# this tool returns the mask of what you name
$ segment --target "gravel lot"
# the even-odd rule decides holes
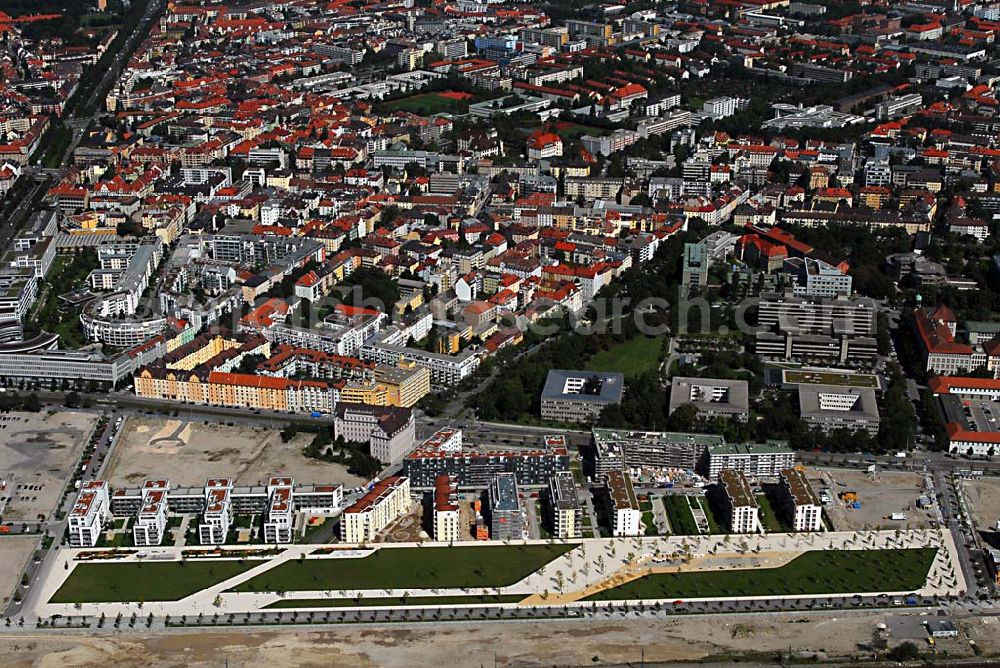
[[[39,536],[7,536],[0,539],[0,599],[2,606],[6,605],[18,582],[18,578],[24,566],[31,556],[39,542]]]
[[[140,485],[145,478],[168,478],[173,486],[201,486],[211,477],[234,477],[237,484],[264,483],[272,475],[290,476],[300,483],[340,483],[349,488],[366,482],[348,473],[344,467],[307,458],[302,455],[302,449],[311,439],[311,434],[300,434],[287,443],[282,443],[279,431],[243,426],[233,426],[161,418],[131,417],[128,421],[107,465],[105,475],[112,487]]]
[[[648,666],[659,662],[730,661],[736,658],[772,663],[776,655],[791,651],[802,657],[849,659],[853,656],[871,658],[859,646],[869,642],[875,625],[883,621],[886,614],[861,612],[845,617],[834,614],[744,615],[697,616],[653,621],[636,619],[605,621],[574,620],[518,624],[496,623],[390,625],[378,628],[345,626],[330,630],[250,630],[177,632],[158,635],[92,633],[78,636],[34,634],[0,636],[0,651],[9,666],[88,666],[95,665],[216,667],[224,655],[230,665],[286,665],[292,656],[298,666],[390,666],[445,665],[455,668],[490,666],[546,666],[638,665],[642,657]],[[962,656],[962,646],[957,644],[951,656]]]
[[[969,510],[977,527],[981,530],[995,530],[1000,519],[1000,479],[992,478],[962,480],[966,492],[969,505]]]
[[[12,413],[0,415],[0,481],[7,483],[0,495],[0,513],[5,521],[36,521],[39,515],[47,516],[54,510],[73,468],[77,464],[87,438],[98,419],[97,414],[67,411],[61,411],[54,413]]]

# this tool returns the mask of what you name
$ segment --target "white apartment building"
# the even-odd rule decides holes
[[[417,150],[383,150],[374,152],[373,161],[373,166],[377,169],[385,166],[389,166],[396,169],[402,169],[411,163],[415,163],[425,169],[433,167],[440,159],[439,154],[432,152]]]
[[[916,93],[906,95],[889,97],[882,102],[876,105],[876,115],[879,120],[887,120],[908,114],[920,109],[923,104],[922,94]]]
[[[293,539],[294,520],[295,516],[293,498],[294,481],[290,478],[282,478],[274,477],[269,480],[267,488],[268,500],[268,508],[264,526],[264,542],[271,544],[291,543]]]
[[[341,518],[341,540],[346,543],[364,543],[374,540],[377,535],[397,518],[408,511],[410,504],[410,483],[408,477],[394,476],[378,482],[361,498],[345,510]]]
[[[161,544],[166,533],[169,483],[165,480],[148,480],[143,483],[141,506],[132,527],[133,539],[136,546],[156,546]]]
[[[887,161],[872,160],[865,163],[864,170],[865,186],[874,186],[887,187],[892,185],[892,169]]]
[[[719,474],[719,480],[723,505],[729,517],[730,533],[756,533],[762,531],[762,526],[759,516],[759,506],[746,477],[741,471],[726,469]]]
[[[13,241],[13,251],[11,255],[11,263],[14,267],[30,270],[35,277],[40,280],[47,275],[56,256],[56,242],[54,236],[44,233],[26,230],[19,234]]]
[[[205,489],[205,506],[199,528],[199,540],[202,545],[219,545],[224,544],[233,521],[233,510],[231,500],[233,484],[232,479],[214,479],[207,481]]]
[[[463,444],[462,430],[449,428],[445,428],[437,431],[423,442],[420,446],[420,450],[435,450],[452,453],[457,452],[461,452]]]
[[[77,500],[69,515],[68,524],[70,547],[94,547],[99,540],[103,527],[111,518],[108,486],[107,482],[95,480],[84,483],[81,487]]]
[[[786,508],[792,518],[792,527],[795,532],[817,532],[823,530],[822,507],[814,491],[811,487],[804,473],[798,469],[790,468],[780,472],[780,481]]]
[[[641,137],[637,131],[622,129],[617,129],[609,135],[599,136],[592,136],[586,135],[581,138],[581,142],[586,150],[595,155],[603,155],[608,156],[614,153],[625,150],[629,146],[636,143]]]
[[[586,202],[596,199],[611,199],[616,197],[624,185],[626,179],[614,177],[567,177],[565,181],[565,197],[572,198],[582,197]]]
[[[948,231],[953,234],[969,236],[973,237],[981,242],[985,241],[990,235],[990,225],[986,220],[977,218],[957,218],[948,222]]]
[[[726,118],[735,114],[738,107],[738,102],[736,98],[725,96],[721,96],[704,101],[703,106],[703,111],[714,119],[717,120]]]
[[[457,501],[457,481],[453,477],[446,475],[438,475],[435,480],[434,496],[433,500],[434,506],[433,526],[434,540],[438,542],[452,542],[459,540],[460,530],[460,520],[459,507]]]
[[[612,535],[617,537],[624,536],[637,536],[642,535],[642,514],[630,478],[622,471],[614,470],[609,472],[606,477],[606,484],[609,497],[612,528]]]
[[[582,518],[583,512],[579,500],[573,475],[570,471],[559,471],[549,479],[549,499],[552,515],[553,534],[558,538],[565,539],[582,537]]]
[[[462,38],[442,40],[436,44],[436,50],[445,60],[452,60],[465,58],[468,52],[468,46],[466,40]]]
[[[707,446],[707,474],[710,479],[717,479],[722,471],[728,469],[737,470],[748,476],[755,478],[776,478],[781,470],[792,467],[794,463],[794,452],[786,441],[771,440],[763,443],[756,443],[737,444],[723,443]]]

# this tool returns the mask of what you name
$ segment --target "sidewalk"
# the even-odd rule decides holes
[[[875,531],[857,533],[785,534],[730,536],[642,537],[612,539],[584,539],[574,548],[517,583],[500,588],[417,588],[401,590],[326,590],[290,592],[286,594],[226,592],[236,586],[302,555],[310,559],[364,558],[376,548],[336,550],[328,554],[309,556],[322,545],[290,545],[267,562],[177,601],[134,603],[64,604],[46,603],[78,563],[72,560],[81,550],[62,549],[44,582],[40,582],[32,608],[23,610],[25,616],[124,614],[186,615],[257,612],[275,601],[296,599],[351,598],[366,598],[391,597],[456,597],[503,594],[524,595],[523,605],[570,604],[603,589],[655,572],[706,571],[779,567],[804,552],[819,550],[860,550],[941,547],[930,569],[924,587],[916,592],[884,592],[888,594],[954,595],[967,589],[960,569],[956,568],[957,551],[949,533],[939,534],[933,530]],[[178,561],[180,548],[148,548],[145,553],[170,554]],[[380,544],[377,549],[399,549],[417,544]],[[133,554],[112,563],[138,562]],[[524,541],[524,544],[549,544],[549,541]],[[778,597],[736,597],[729,600]],[[867,591],[835,595],[842,598]]]

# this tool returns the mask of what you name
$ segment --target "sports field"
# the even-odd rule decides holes
[[[854,550],[808,551],[782,567],[767,569],[730,570],[714,572],[655,573],[594,594],[583,600],[600,601],[645,599],[724,598],[758,596],[819,595],[854,593],[897,592],[914,592],[923,586],[936,553],[936,549]]]
[[[333,590],[416,589],[507,586],[519,581],[576,546],[571,545],[531,545],[423,548],[381,548],[372,555],[361,558],[307,559],[285,562],[235,587],[234,592],[275,591],[279,592]]]

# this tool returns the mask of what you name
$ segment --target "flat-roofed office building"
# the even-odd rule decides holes
[[[621,403],[624,389],[624,376],[619,373],[605,373],[584,371],[550,370],[541,395],[541,415],[543,419],[565,422],[591,422],[597,419],[606,407]]]
[[[880,418],[875,393],[872,388],[823,385],[811,385],[801,384],[797,387],[801,419],[811,428],[818,428],[827,433],[840,429],[845,429],[852,432],[862,430],[873,436],[878,433]]]
[[[682,406],[691,405],[695,407],[699,417],[710,418],[720,417],[733,419],[746,422],[749,415],[749,391],[747,381],[709,378],[674,377],[671,381],[669,411],[670,415]]]

